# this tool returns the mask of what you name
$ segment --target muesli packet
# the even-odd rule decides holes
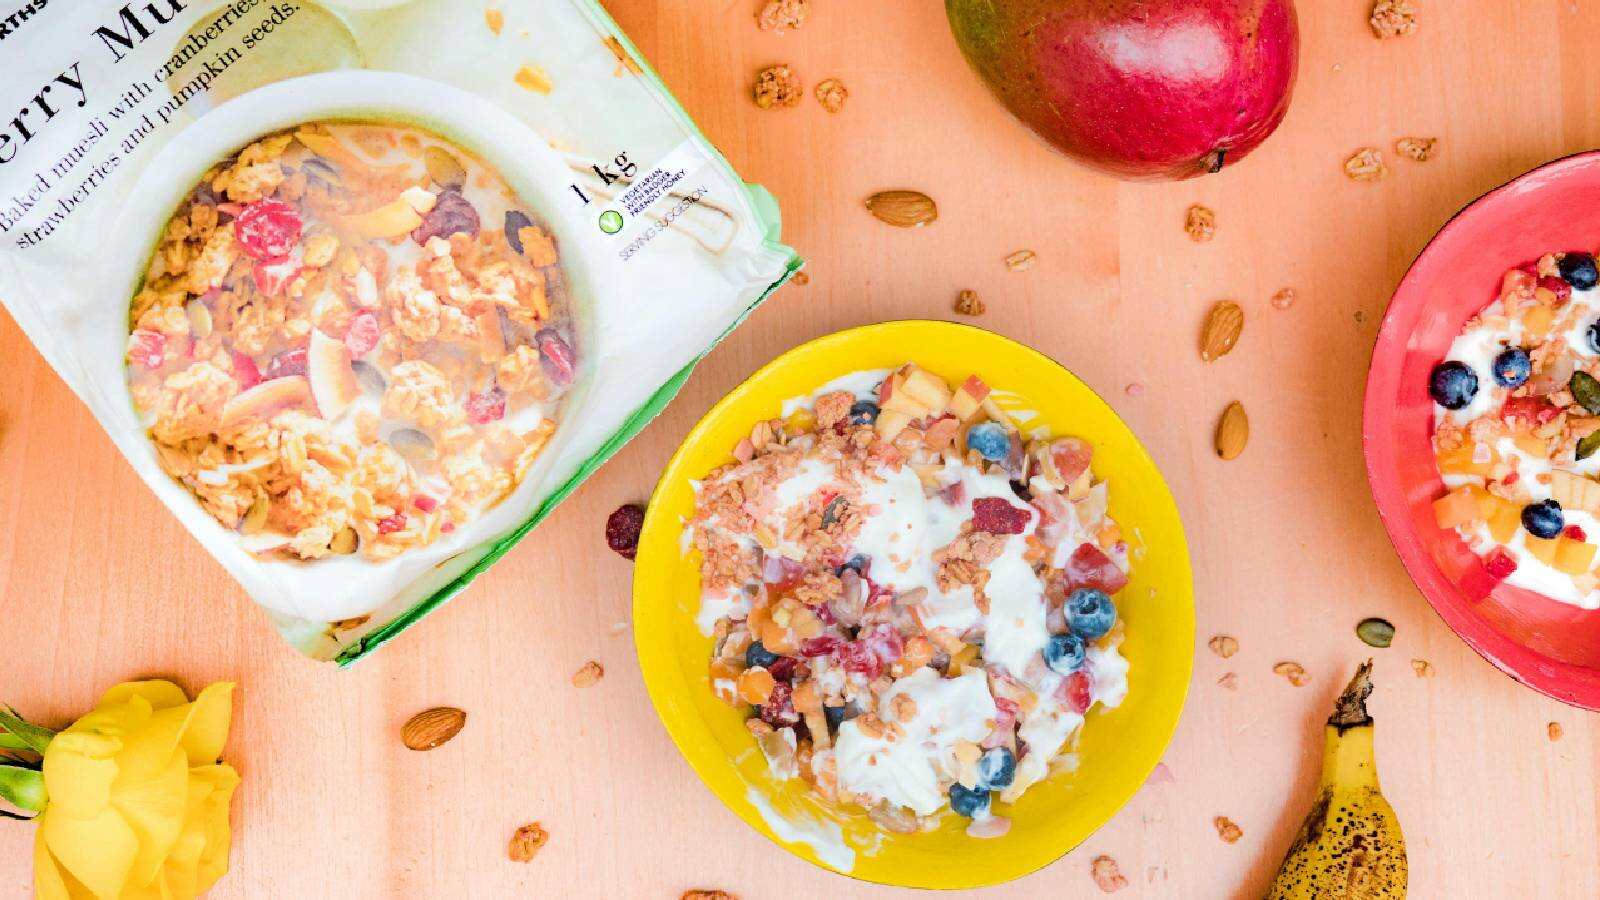
[[[674,397],[696,362],[802,263],[780,240],[777,204],[763,188],[745,184],[706,139],[598,3],[587,0],[363,0],[116,3],[111,0],[16,0],[0,7],[0,46],[10,74],[0,92],[0,109],[15,113],[0,130],[0,297],[42,354],[94,413],[133,467],[199,541],[267,611],[285,638],[307,655],[348,665],[455,595],[527,533]],[[129,391],[126,370],[130,305],[169,218],[206,170],[262,136],[314,121],[417,127],[442,136],[496,170],[555,238],[573,309],[578,372],[551,440],[514,492],[471,524],[384,562],[337,558],[308,562],[262,561],[163,470]]]

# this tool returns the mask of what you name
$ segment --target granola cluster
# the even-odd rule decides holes
[[[968,833],[985,837],[1004,833],[1008,820],[992,812],[991,802],[1010,802],[1067,760],[1084,715],[1095,702],[1116,706],[1125,691],[1125,665],[1116,649],[1123,635],[1111,596],[1127,585],[1128,547],[1107,510],[1107,488],[1090,471],[1093,447],[1079,438],[1024,437],[976,376],[955,389],[927,371],[907,364],[867,390],[825,390],[782,418],[761,422],[734,448],[732,461],[702,479],[687,537],[701,556],[702,625],[712,634],[709,684],[719,698],[740,709],[775,778],[801,778],[822,799],[841,808],[859,808],[883,828],[906,833],[933,827],[947,808],[972,819]]]
[[[260,139],[208,171],[170,220],[131,305],[126,359],[130,391],[166,472],[188,488],[207,511],[263,558],[306,560],[353,553],[380,561],[431,542],[477,517],[516,487],[553,432],[559,400],[573,379],[575,365],[555,244],[497,175],[434,135],[408,128],[330,123],[305,125]]]

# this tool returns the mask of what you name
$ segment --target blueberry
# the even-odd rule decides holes
[[[854,403],[850,408],[848,420],[851,425],[867,425],[874,424],[879,415],[880,409],[877,403],[869,400],[861,400]]]
[[[866,575],[869,565],[869,559],[864,555],[860,554],[856,554],[839,566],[835,571],[835,575],[842,575],[845,570],[853,570],[859,575]]]
[[[1522,510],[1521,519],[1523,526],[1535,537],[1549,539],[1557,537],[1564,528],[1564,518],[1561,506],[1554,500],[1545,500],[1540,502],[1527,504]]]
[[[970,818],[975,818],[986,812],[990,805],[990,791],[967,789],[957,782],[951,785],[949,792],[951,808],[958,814]]]
[[[844,721],[845,709],[843,706],[824,706],[823,710],[827,725],[830,732],[836,732],[840,725]]]
[[[1597,269],[1595,257],[1588,252],[1569,252],[1564,255],[1557,265],[1562,278],[1576,290],[1588,290],[1595,287],[1600,278],[1600,273]]]
[[[1078,588],[1071,593],[1065,603],[1065,611],[1070,631],[1085,640],[1093,640],[1103,636],[1110,630],[1116,619],[1116,608],[1111,598],[1104,591],[1094,588]]]
[[[1460,409],[1471,403],[1478,390],[1478,378],[1469,366],[1459,361],[1446,361],[1435,366],[1430,374],[1429,390],[1432,397],[1439,405],[1452,410]]]
[[[1009,484],[1014,493],[1017,497],[1025,502],[1030,502],[1032,499],[1031,489],[1023,482],[1019,480],[1011,480]]]
[[[1600,353],[1600,319],[1596,319],[1589,327],[1587,331],[1587,338],[1590,349],[1596,353]]]
[[[1012,751],[1004,747],[995,747],[984,752],[977,764],[978,786],[990,790],[1003,789],[1011,785],[1015,777],[1016,757]]]
[[[1510,347],[1498,354],[1493,362],[1492,371],[1494,381],[1502,387],[1515,388],[1523,384],[1531,374],[1531,360],[1529,354],[1520,347]]]
[[[1001,426],[993,422],[985,422],[970,429],[967,436],[967,449],[976,451],[985,459],[992,461],[1002,461],[1008,456],[1010,449],[1010,437]]]
[[[766,649],[760,641],[753,641],[747,649],[745,656],[747,666],[769,668],[780,658],[779,654],[774,653]]]
[[[1051,635],[1044,648],[1044,657],[1049,668],[1061,675],[1068,675],[1080,668],[1085,661],[1086,651],[1083,639],[1077,634],[1069,632],[1065,634]]]

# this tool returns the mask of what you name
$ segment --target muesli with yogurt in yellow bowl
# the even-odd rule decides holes
[[[298,561],[353,554],[378,562],[430,543],[470,522],[512,492],[548,441],[575,371],[571,318],[556,246],[498,174],[445,139],[417,128],[379,123],[327,122],[303,125],[259,139],[208,171],[171,217],[132,304],[126,358],[129,388],[165,471],[189,489],[205,510],[261,558]]]
[[[983,380],[972,376],[957,388],[910,363],[895,371],[860,372],[829,383],[813,397],[790,403],[784,418],[761,423],[734,450],[735,460],[700,481],[685,539],[702,554],[699,626],[714,638],[709,678],[718,697],[741,710],[774,778],[803,780],[825,803],[860,808],[883,829],[907,834],[935,827],[948,809],[971,820],[967,833],[986,838],[1006,833],[1010,821],[997,810],[1055,771],[1072,766],[1074,742],[1092,705],[1118,706],[1126,695],[1128,664],[1118,651],[1124,633],[1112,596],[1128,583],[1128,547],[1107,509],[1108,485],[1093,477],[1091,444],[1076,437],[1025,437],[993,401]]]

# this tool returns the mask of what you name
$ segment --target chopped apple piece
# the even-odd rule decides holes
[[[897,394],[908,395],[925,409],[929,415],[942,415],[948,407],[951,397],[951,391],[943,379],[926,370],[918,368],[912,370],[898,387]]]
[[[1490,447],[1487,461],[1479,463],[1474,462],[1474,444],[1470,440],[1458,448],[1439,453],[1436,459],[1439,470],[1442,474],[1450,474],[1488,476],[1499,461],[1499,454]]]
[[[1437,524],[1442,528],[1455,528],[1481,519],[1480,507],[1477,499],[1467,488],[1459,488],[1434,501],[1434,510]]]
[[[935,451],[944,449],[953,443],[961,424],[955,416],[947,414],[934,420],[925,430],[923,439],[926,446]]]
[[[981,379],[974,375],[968,377],[951,399],[949,411],[964,423],[973,418],[981,408],[982,401],[988,396],[990,389]]]
[[[370,239],[386,239],[400,237],[415,231],[422,223],[421,215],[402,197],[367,212],[343,217],[344,226]]]
[[[1566,471],[1558,470],[1550,473],[1550,483],[1552,498],[1565,509],[1586,511],[1600,515],[1600,484],[1587,477]]]
[[[1533,557],[1554,568],[1556,556],[1560,541],[1559,539],[1540,539],[1530,535],[1525,542],[1526,548]]]
[[[424,215],[432,210],[437,205],[437,196],[424,188],[414,185],[401,192],[401,199],[416,212],[420,215]]]
[[[264,420],[283,409],[295,406],[312,406],[313,400],[310,385],[305,376],[288,376],[265,381],[231,398],[223,407],[218,430],[226,430],[248,420]]]
[[[313,329],[307,353],[307,373],[313,398],[322,417],[330,421],[337,419],[361,393],[361,387],[352,368],[348,349],[343,342],[329,337],[319,329]]]
[[[875,423],[875,428],[881,440],[888,441],[893,441],[913,420],[912,416],[896,410],[881,410]]]
[[[1576,575],[1586,572],[1592,567],[1598,545],[1563,537],[1559,539],[1553,567],[1569,575]]]

